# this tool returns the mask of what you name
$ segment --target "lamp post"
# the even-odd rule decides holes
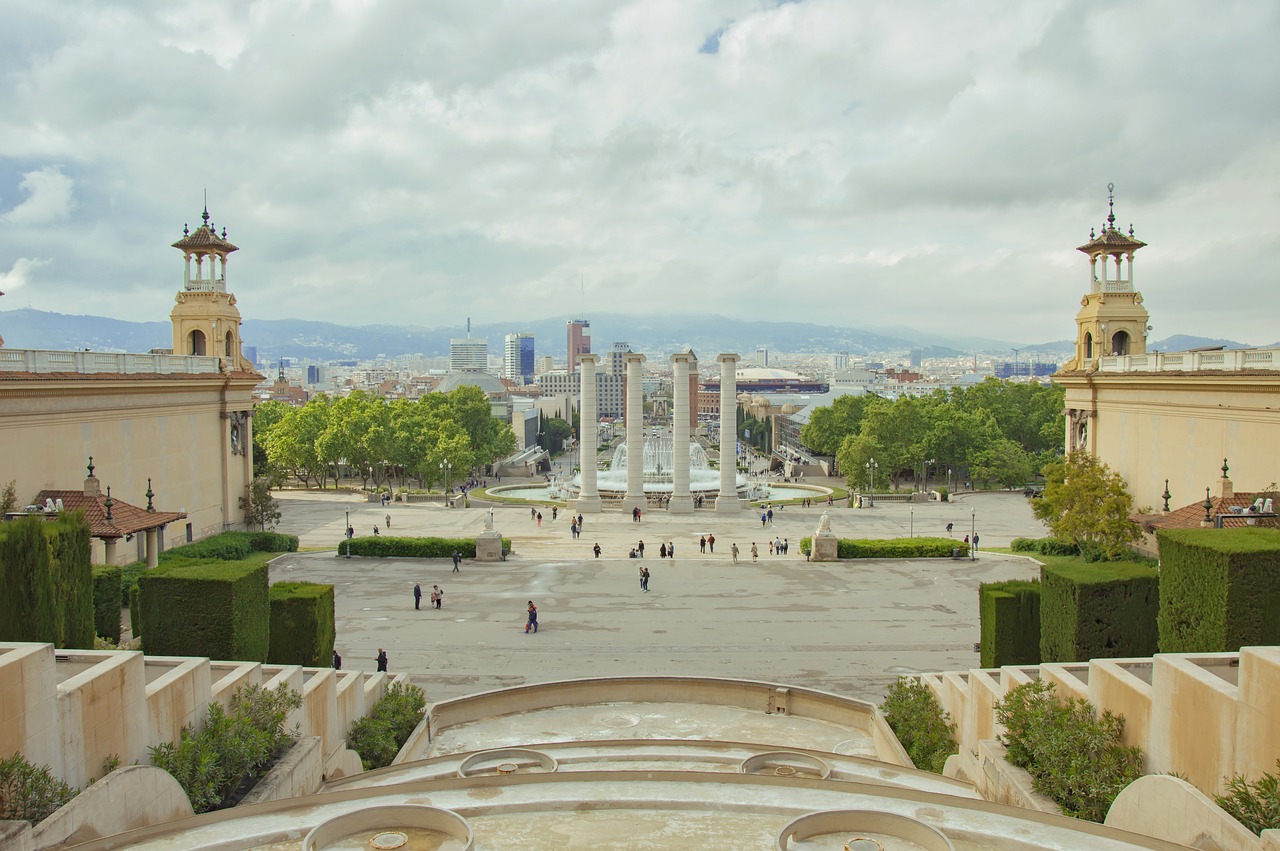
[[[439,462],[438,466],[442,473],[444,481],[444,490],[446,501],[446,506],[448,506],[448,500],[449,486],[451,475],[451,464],[447,459]]]
[[[345,511],[346,521],[344,529],[344,535],[346,538],[346,558],[349,559],[351,558],[350,546],[352,534],[349,516],[349,509]]]
[[[870,502],[873,507],[874,505],[874,481],[876,470],[878,465],[874,458],[871,458],[865,465],[869,474],[869,486]]]
[[[976,507],[971,506],[971,525],[970,548],[970,553],[971,561],[976,559]]]
[[[909,537],[914,537],[914,509],[913,505],[910,509],[910,516]]]

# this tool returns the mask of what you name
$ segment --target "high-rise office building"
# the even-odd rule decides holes
[[[769,367],[769,350],[766,346],[761,346],[756,349],[755,356],[756,366],[761,367]]]
[[[591,353],[590,322],[586,320],[568,320],[567,325],[567,346],[568,372],[575,372],[577,367],[577,358],[581,355]]]
[[[519,384],[527,384],[532,382],[534,374],[534,335],[529,333],[512,333],[505,336],[503,374],[507,378]]]
[[[450,342],[450,372],[477,371],[486,371],[488,364],[487,339],[469,338],[453,338]]]

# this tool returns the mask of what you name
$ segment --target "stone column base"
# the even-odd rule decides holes
[[[602,512],[602,504],[600,496],[596,495],[591,497],[580,496],[575,502],[575,510],[579,513],[584,514],[593,514]]]
[[[838,538],[833,535],[816,536],[816,534],[812,540],[812,551],[810,555],[810,561],[816,562],[833,561],[838,560]]]
[[[694,502],[692,496],[672,496],[669,501],[667,507],[668,512],[674,514],[690,514],[694,512]]]
[[[476,538],[476,562],[493,562],[502,560],[503,554],[503,547],[502,536],[497,530],[481,532]]]
[[[646,499],[642,497],[626,496],[622,501],[621,506],[624,511],[629,513],[638,507],[642,512],[647,512],[649,507]]]
[[[743,509],[743,502],[737,495],[729,497],[718,496],[715,501],[715,511],[718,513],[740,513]]]

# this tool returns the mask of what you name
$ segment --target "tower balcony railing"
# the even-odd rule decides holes
[[[195,278],[187,281],[184,289],[189,292],[226,292],[225,285],[225,278],[211,279],[199,278]]]
[[[215,356],[185,356],[165,354],[116,353],[97,352],[12,349],[0,349],[0,372],[21,372],[39,374],[70,373],[75,374],[200,374],[221,372],[220,358]]]
[[[1155,353],[1100,358],[1099,371],[1107,373],[1272,370],[1280,371],[1280,349],[1245,349],[1237,350],[1193,352]]]
[[[1095,291],[1106,293],[1129,293],[1134,292],[1131,279],[1115,280],[1110,279],[1105,281],[1098,279],[1094,279],[1094,283]]]

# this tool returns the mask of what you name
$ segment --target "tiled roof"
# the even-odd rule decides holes
[[[1159,529],[1201,528],[1205,520],[1204,500],[1163,513],[1143,515],[1136,515],[1132,519],[1140,524],[1145,532],[1152,533]],[[1237,493],[1229,497],[1211,497],[1210,517],[1220,514],[1240,517],[1242,522],[1249,515],[1235,515],[1231,513],[1231,508],[1243,508],[1251,505],[1260,497],[1265,499],[1270,494],[1256,493]],[[1274,521],[1269,518],[1264,518],[1264,525],[1274,525]]]
[[[173,247],[185,250],[214,248],[227,253],[238,251],[238,247],[221,237],[207,225],[203,225],[195,231],[184,235],[182,239],[172,244]]]
[[[1113,226],[1108,226],[1098,236],[1093,238],[1077,250],[1087,253],[1092,253],[1100,248],[1113,248],[1136,249],[1145,246],[1144,242],[1124,233]]]
[[[118,538],[156,528],[187,517],[186,512],[169,512],[151,511],[126,503],[113,497],[112,518],[109,522],[106,517],[105,494],[88,495],[82,490],[46,490],[40,492],[36,498],[35,503],[43,506],[50,498],[56,503],[60,498],[65,511],[82,510],[91,528],[91,536],[99,538]]]

